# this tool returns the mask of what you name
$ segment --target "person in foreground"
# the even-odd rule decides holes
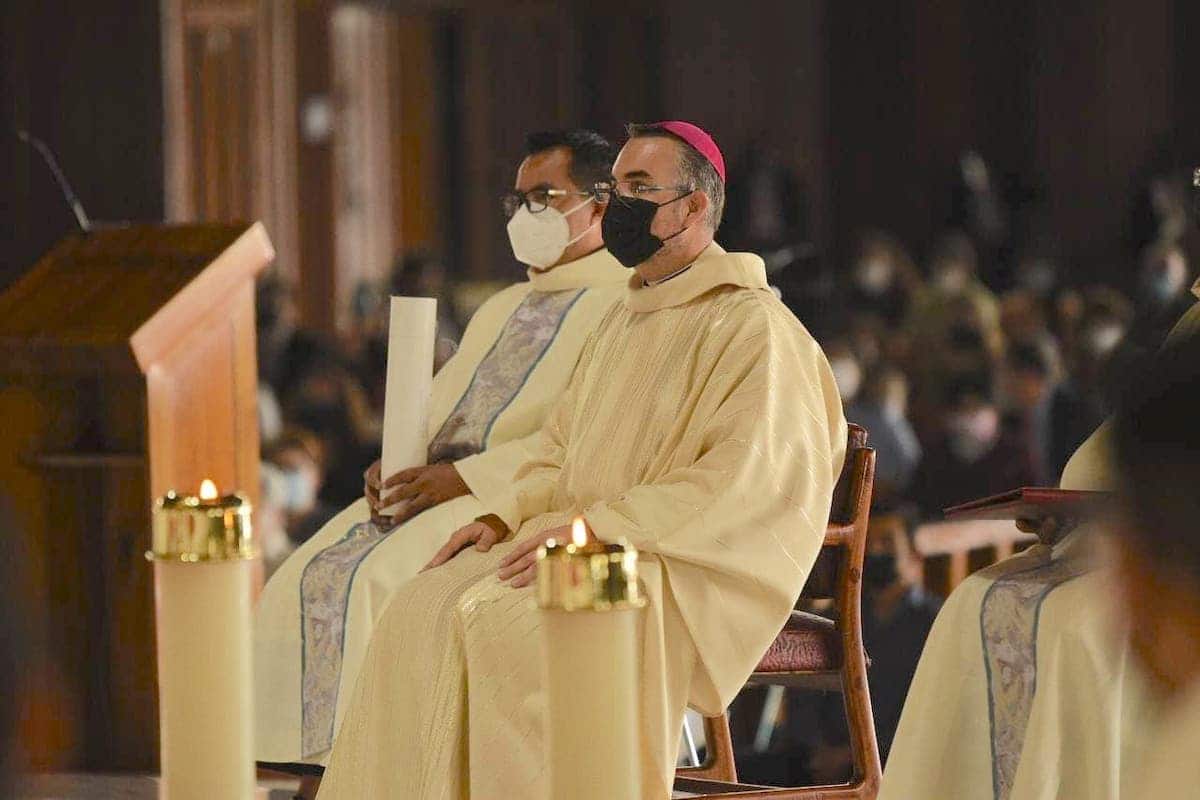
[[[406,470],[379,484],[378,464],[368,473],[366,497],[339,513],[280,567],[267,585],[257,607],[255,626],[256,714],[256,759],[296,772],[306,772],[297,764],[320,765],[327,755],[364,656],[374,623],[396,589],[412,578],[445,541],[445,534],[491,508],[525,459],[550,408],[567,385],[586,340],[608,308],[618,301],[630,273],[604,249],[600,225],[604,206],[592,190],[596,179],[609,175],[616,148],[594,132],[576,130],[531,135],[517,173],[515,190],[503,199],[514,256],[528,266],[528,280],[512,285],[489,299],[472,318],[456,355],[434,377],[430,409],[428,467]],[[378,510],[400,502],[399,512],[390,518]]]
[[[1136,396],[1117,414],[1113,426],[1113,443],[1120,480],[1121,518],[1111,542],[1116,564],[1117,590],[1114,594],[1114,617],[1125,623],[1130,649],[1150,685],[1152,696],[1160,710],[1137,778],[1126,796],[1137,799],[1193,797],[1200,786],[1200,765],[1195,758],[1200,738],[1200,524],[1200,431],[1196,424],[1196,409],[1200,394],[1200,339],[1169,346],[1157,356],[1154,373],[1140,385]]]
[[[881,784],[879,800],[953,796],[957,800],[1121,800],[1140,777],[1155,704],[1131,656],[1128,640],[1112,635],[1112,598],[1117,589],[1118,574],[1097,555],[1097,544],[1114,527],[1111,513],[1074,526],[1052,519],[1046,525],[1059,528],[1055,542],[1044,528],[1041,542],[970,576],[948,597],[930,633],[906,701]],[[1076,450],[1063,471],[1060,488],[1116,492],[1122,481],[1114,464],[1113,424],[1108,419]],[[1196,347],[1200,340],[1200,304],[1196,304],[1177,322],[1168,339],[1168,347]],[[1161,363],[1157,358],[1149,365],[1152,377]]]
[[[669,797],[681,722],[688,703],[707,714],[718,714],[738,691],[790,613],[823,540],[834,484],[845,454],[846,426],[831,371],[817,343],[768,288],[761,258],[727,253],[713,241],[724,197],[724,163],[712,138],[692,124],[670,122],[630,128],[630,138],[615,161],[603,231],[612,255],[636,269],[622,302],[607,314],[588,346],[566,393],[542,429],[538,455],[522,466],[511,492],[480,522],[455,531],[424,573],[401,589],[380,620],[318,797],[322,799],[548,798],[540,617],[532,598],[536,548],[550,538],[565,536],[573,516],[582,515],[594,539],[630,542],[641,551],[641,578],[649,601],[638,643],[640,661],[638,747],[645,799]]]

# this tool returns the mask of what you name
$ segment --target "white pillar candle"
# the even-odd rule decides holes
[[[251,643],[251,596],[256,556],[250,539],[249,503],[239,496],[218,497],[208,481],[200,497],[181,497],[169,493],[155,508],[153,549],[147,555],[154,561],[162,776],[159,793],[161,800],[252,800],[256,789],[253,743]]]
[[[431,392],[436,331],[437,302],[434,298],[392,297],[390,306],[384,415],[382,437],[381,476],[384,481],[399,471],[427,463],[429,401]],[[393,515],[398,509],[394,506],[383,511]]]
[[[644,600],[638,591],[635,550],[628,546],[587,543],[582,520],[575,520],[575,543],[563,546],[553,542],[539,550],[538,599],[543,615],[547,685],[547,741],[552,796],[582,800],[610,800],[641,797],[638,715],[639,688],[636,642]]]

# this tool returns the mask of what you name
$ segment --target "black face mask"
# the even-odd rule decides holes
[[[640,198],[613,198],[607,206],[602,223],[602,234],[605,246],[616,259],[626,267],[631,268],[646,261],[661,249],[665,242],[683,232],[686,227],[662,240],[649,231],[658,209],[689,196],[689,192],[674,199],[661,204]]]
[[[898,579],[896,556],[892,553],[875,553],[866,555],[864,559],[863,574],[864,586],[869,589],[880,590],[889,586]]]

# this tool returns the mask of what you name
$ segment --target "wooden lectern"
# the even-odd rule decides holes
[[[146,770],[157,766],[158,731],[152,571],[144,556],[149,542],[152,500],[172,488],[195,493],[202,478],[212,478],[223,492],[236,489],[258,497],[257,378],[253,281],[275,256],[267,234],[260,224],[135,225],[101,228],[64,239],[0,297],[0,501],[11,509],[15,531],[0,532],[29,587],[31,624],[45,642],[44,663],[29,665],[36,684],[27,699],[23,727],[31,767],[43,769]]]

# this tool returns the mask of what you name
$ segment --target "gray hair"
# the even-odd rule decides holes
[[[705,193],[710,202],[707,221],[715,233],[722,220],[725,203],[725,186],[715,168],[702,154],[683,139],[658,125],[631,123],[626,126],[628,138],[659,137],[672,139],[680,144],[679,151],[681,155],[679,165],[681,176],[687,184]]]

